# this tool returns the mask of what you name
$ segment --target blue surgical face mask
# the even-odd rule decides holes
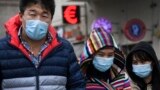
[[[28,37],[33,40],[40,40],[46,36],[48,29],[48,24],[45,22],[38,20],[26,20],[26,26],[25,31]]]
[[[114,57],[108,57],[110,58],[103,57],[95,56],[93,60],[93,66],[98,70],[101,72],[104,72],[108,70],[113,64]]]
[[[132,65],[133,69],[133,72],[138,76],[142,78],[144,78],[150,75],[152,71],[151,64],[143,64],[139,65]]]

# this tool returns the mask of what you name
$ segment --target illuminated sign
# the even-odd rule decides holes
[[[136,41],[140,40],[144,38],[146,32],[146,28],[143,22],[144,21],[142,21],[138,19],[132,19],[128,21],[125,27],[124,32],[125,36],[130,40],[132,41]]]
[[[63,23],[68,24],[76,24],[80,23],[80,7],[75,5],[72,5],[68,6],[63,6],[62,9],[63,13],[62,11],[63,15]]]
[[[93,30],[97,28],[102,28],[108,32],[110,33],[112,30],[112,25],[110,21],[105,18],[102,17],[97,19],[92,23],[91,29]]]

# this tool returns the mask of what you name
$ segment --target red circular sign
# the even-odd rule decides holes
[[[129,40],[134,41],[138,41],[144,38],[146,32],[146,28],[143,22],[144,21],[142,21],[139,19],[132,19],[128,21],[125,27],[124,32],[125,35]]]

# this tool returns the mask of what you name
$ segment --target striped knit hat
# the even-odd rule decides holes
[[[83,63],[83,65],[90,61],[92,60],[90,59],[92,56],[93,55],[102,48],[107,47],[107,46],[110,47],[114,47],[115,49],[115,55],[114,64],[115,64],[122,69],[123,69],[125,64],[125,60],[123,55],[121,51],[119,50],[115,41],[111,34],[107,32],[101,28],[97,28],[99,29],[95,29],[91,31],[90,35],[85,44],[81,55],[80,58],[81,66],[81,68]],[[86,64],[85,66],[87,66]]]
[[[93,30],[90,35],[90,36],[86,42],[84,48],[83,49],[83,53],[81,55],[81,61],[82,61],[89,58],[95,53],[102,48],[107,46],[116,47],[117,49],[117,46],[111,34],[110,34],[104,30],[100,28]]]

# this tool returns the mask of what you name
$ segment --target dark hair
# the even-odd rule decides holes
[[[133,60],[133,57],[137,58],[142,62],[148,61],[152,61],[153,70],[152,71],[152,81],[149,83],[152,83],[152,90],[157,90],[158,87],[159,89],[159,83],[160,83],[159,79],[160,81],[159,74],[160,76],[159,71],[159,67],[155,67],[158,66],[155,64],[157,64],[154,60],[151,55],[144,51],[140,50],[139,51],[135,51],[134,54],[133,52],[131,56]],[[135,76],[133,77],[136,77],[138,79],[134,81],[138,84],[137,85],[142,89],[140,90],[144,90],[145,89],[147,84],[145,84],[144,80],[141,78],[140,78],[133,73],[131,74]]]
[[[138,51],[141,52],[145,52],[146,55],[142,54],[142,57],[139,58],[143,58],[141,59],[146,58],[148,57],[152,62],[152,79],[150,83],[152,84],[152,90],[158,90],[156,89],[160,88],[160,66],[158,62],[157,56],[152,46],[148,43],[144,42],[141,42],[139,43],[135,46],[132,48],[131,52],[127,55],[126,62],[126,69],[128,73],[128,74],[134,83],[135,82],[141,89],[142,90],[146,90],[144,89],[148,86],[147,85],[144,80],[136,75],[135,74],[133,71],[132,62],[132,58],[133,54],[136,55],[134,54],[138,55]],[[141,55],[140,53],[139,55]]]
[[[52,16],[53,17],[55,10],[55,4],[54,0],[20,0],[19,4],[21,5],[19,5],[20,13],[24,13],[25,10],[28,5],[33,4],[37,4],[37,3],[41,5],[43,6],[41,7],[43,7],[48,10],[49,10]]]
[[[141,51],[136,51],[136,53],[133,53],[132,58],[133,60],[133,56],[134,57],[142,62],[148,61],[152,61],[152,59],[150,55],[145,52],[140,50]]]

